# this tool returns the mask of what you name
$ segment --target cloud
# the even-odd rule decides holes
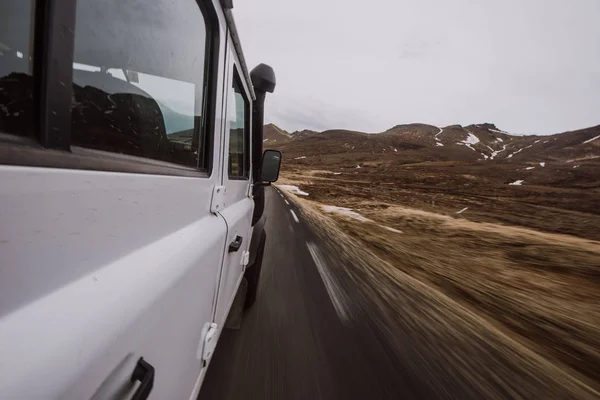
[[[279,0],[236,1],[234,12],[248,64],[269,63],[277,72],[278,86],[268,102],[267,117],[289,130],[305,128],[322,129],[342,128],[378,132],[400,123],[423,122],[435,125],[466,124],[488,121],[507,131],[534,134],[549,134],[600,124],[600,25],[596,22],[600,11],[600,0],[563,1],[559,0],[506,0],[502,1],[442,0],[374,0],[366,6],[364,2],[333,0],[307,0],[300,2],[283,2]]]

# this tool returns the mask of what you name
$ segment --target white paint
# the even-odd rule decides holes
[[[306,196],[310,195],[308,193],[301,190],[300,190],[298,186],[290,185],[278,185],[279,187],[280,188],[288,191],[294,194],[305,196]]]
[[[545,162],[541,162],[538,164],[542,167],[545,167],[546,162],[545,164]]]
[[[597,136],[596,136],[583,142],[583,144],[586,144],[591,142],[599,138],[600,138],[600,135],[599,135]]]
[[[521,184],[525,181],[523,180],[518,180],[516,181],[515,181],[511,183],[509,183],[509,185],[513,185],[518,186],[523,185]]]
[[[342,322],[347,323],[350,319],[350,313],[348,309],[347,303],[349,303],[347,295],[340,287],[337,283],[337,281],[326,264],[318,247],[313,243],[307,243],[307,246],[324,284],[331,301],[338,316]]]
[[[299,219],[293,210],[290,210],[292,216],[296,223],[299,223],[300,222]]]
[[[461,214],[467,210],[468,210],[468,207],[466,207],[456,212],[456,214]]]
[[[320,206],[325,212],[330,213],[334,213],[346,216],[359,221],[364,222],[373,222],[369,219],[354,211],[350,208],[342,207],[327,205]]]

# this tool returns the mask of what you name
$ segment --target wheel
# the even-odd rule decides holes
[[[254,304],[257,298],[258,288],[262,265],[263,258],[266,239],[266,234],[264,230],[263,231],[260,238],[259,244],[257,248],[257,255],[254,264],[248,267],[245,273],[245,277],[248,283],[245,301],[244,308],[247,309],[251,308]]]

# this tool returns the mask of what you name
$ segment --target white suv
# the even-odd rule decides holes
[[[264,187],[277,179],[282,153],[262,149],[263,106],[266,93],[275,88],[274,71],[263,63],[248,74],[228,1],[208,0],[46,0],[2,0],[0,11],[0,399],[195,399],[235,296],[249,308],[255,300],[266,235],[263,227]]]

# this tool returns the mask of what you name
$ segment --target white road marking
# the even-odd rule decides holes
[[[293,210],[290,210],[291,213],[293,217],[297,224],[298,222],[299,224],[299,220],[297,216]]]
[[[345,303],[347,296],[339,287],[336,282],[336,280],[324,261],[319,249],[314,243],[307,243],[308,249],[314,261],[318,271],[322,279],[328,294],[331,300],[335,310],[342,322],[348,322],[350,319],[350,314]]]
[[[288,206],[289,204],[289,203],[285,198],[284,201]]]

